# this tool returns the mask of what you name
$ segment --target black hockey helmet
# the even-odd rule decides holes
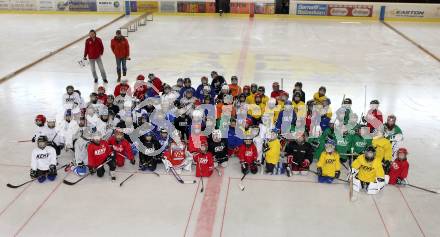
[[[352,100],[349,98],[345,98],[343,102],[343,104],[352,104]]]
[[[369,103],[371,104],[375,104],[379,105],[380,104],[378,100],[374,99],[376,100],[373,100]]]
[[[373,146],[369,146],[365,149],[364,153],[365,155],[365,159],[370,162],[374,160],[376,152],[376,150]]]

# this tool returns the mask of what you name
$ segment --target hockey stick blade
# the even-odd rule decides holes
[[[239,186],[240,190],[243,191],[244,191],[245,187],[240,181]]]
[[[130,175],[120,183],[120,187],[122,187],[123,184],[129,179],[134,176],[134,173]]]
[[[89,175],[90,174],[86,174],[85,176],[77,180],[78,181],[71,182],[67,180],[63,180],[63,183],[67,185],[71,185],[70,186],[74,185],[78,183]]]
[[[8,183],[6,186],[10,188],[18,188],[34,181],[38,179],[39,178],[36,178],[32,179],[21,184],[17,185],[15,185]],[[58,168],[56,169],[59,170],[66,167],[67,165],[67,164],[62,166]]]

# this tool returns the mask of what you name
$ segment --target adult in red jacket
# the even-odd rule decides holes
[[[96,83],[98,82],[98,78],[95,67],[95,63],[97,63],[104,83],[108,83],[106,76],[106,74],[101,58],[102,54],[103,56],[104,48],[102,42],[100,38],[96,37],[96,31],[94,30],[90,30],[89,34],[89,38],[85,41],[84,60],[87,60],[87,55],[90,62],[93,78],[94,76],[94,82]]]
[[[125,166],[124,165],[126,157],[127,159],[131,161],[129,162],[134,165],[135,163],[135,159],[131,149],[130,143],[124,138],[124,134],[122,130],[120,129],[115,129],[115,131],[114,135],[109,138],[108,143],[109,145],[115,153],[116,161],[116,165],[119,167]]]
[[[238,157],[240,161],[241,167],[241,169],[244,175],[245,174],[249,172],[249,171],[255,175],[258,171],[257,162],[257,149],[251,138],[247,138],[244,140],[244,144],[240,145],[238,149]]]
[[[113,176],[111,171],[114,171],[116,167],[115,164],[115,158],[111,148],[106,141],[101,139],[101,135],[97,132],[92,136],[92,143],[89,144],[87,149],[88,151],[88,164],[91,174],[97,172],[98,177],[102,177],[105,172],[104,166],[98,167],[104,163],[108,161],[108,165],[110,170],[110,176],[114,177]]]
[[[208,147],[207,143],[202,143],[200,149],[201,153],[199,153],[194,156],[194,160],[196,163],[196,177],[208,177],[212,175],[214,167],[214,159],[212,153],[208,152]]]
[[[111,41],[111,48],[115,56],[116,60],[117,73],[118,77],[117,82],[121,82],[121,67],[122,69],[122,75],[126,77],[127,69],[126,64],[126,60],[130,60],[130,56],[129,58],[130,53],[128,40],[123,36],[122,35],[120,30],[116,30],[116,35]]]
[[[399,148],[396,160],[392,162],[390,169],[389,176],[390,176],[389,183],[393,185],[397,183],[398,184],[406,184],[406,179],[408,174],[409,168],[409,164],[407,160],[407,156],[408,152],[405,148]]]

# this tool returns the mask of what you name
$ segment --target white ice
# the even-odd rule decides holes
[[[382,193],[374,197],[361,193],[357,202],[349,203],[347,186],[343,184],[327,185],[315,184],[315,176],[297,177],[250,175],[245,180],[246,189],[242,192],[238,187],[240,173],[237,161],[233,160],[223,176],[205,179],[205,192],[201,194],[195,185],[182,185],[159,169],[161,177],[138,173],[121,188],[117,184],[135,169],[129,164],[118,172],[118,182],[112,184],[108,178],[89,177],[71,188],[59,182],[67,175],[62,172],[54,183],[34,184],[14,190],[5,187],[5,183],[19,183],[28,179],[30,152],[34,145],[14,142],[31,138],[34,116],[40,112],[53,117],[59,110],[65,86],[71,84],[78,88],[85,98],[95,88],[89,68],[81,68],[75,62],[82,57],[83,45],[82,41],[8,81],[0,84],[0,207],[0,236],[228,236],[409,236],[438,236],[440,232],[440,196],[408,188],[386,187]],[[337,21],[299,21],[284,19],[255,19],[224,17],[175,17],[155,16],[155,20],[129,37],[132,50],[132,59],[128,64],[129,69],[128,78],[132,84],[137,74],[154,72],[165,82],[173,84],[178,77],[190,76],[197,85],[201,76],[216,70],[228,78],[238,74],[241,86],[253,82],[263,85],[269,90],[273,81],[283,81],[283,88],[291,93],[295,81],[302,81],[308,98],[322,85],[326,85],[335,110],[344,95],[353,99],[355,112],[361,114],[364,109],[364,86],[367,85],[367,102],[377,98],[385,115],[396,114],[398,125],[403,129],[410,165],[409,181],[414,184],[438,190],[440,162],[438,158],[440,112],[438,108],[440,81],[440,63],[379,22],[342,23]],[[46,16],[0,15],[0,19],[16,30],[2,41],[0,75],[14,68],[6,62],[14,61],[15,68],[27,63],[31,56],[50,50],[52,43],[45,44],[38,30],[32,24],[22,24],[30,19],[48,28],[45,34],[60,36],[53,44],[61,45],[116,16],[78,17],[55,15]],[[440,57],[438,35],[439,24],[392,23],[394,26]],[[106,50],[103,60],[111,82],[107,87],[112,93],[115,83],[115,67],[109,44],[114,31],[128,19],[117,22],[99,33],[105,44]],[[59,32],[67,21],[76,29]],[[64,154],[61,163],[70,161],[72,154]],[[11,50],[25,46],[26,52]],[[67,179],[77,179],[71,173]],[[184,179],[195,179],[192,174]]]

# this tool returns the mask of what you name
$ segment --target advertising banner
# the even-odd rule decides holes
[[[275,4],[273,3],[255,3],[255,14],[275,14]]]
[[[70,11],[96,11],[97,9],[97,7],[96,0],[69,0],[71,1],[66,1],[67,7],[66,5],[64,6],[69,8],[67,9]],[[59,10],[63,10],[64,9],[60,9],[60,4],[58,4],[58,8]]]
[[[160,2],[160,12],[177,12],[177,2],[173,1],[169,2],[170,1],[162,1],[164,2]]]
[[[10,1],[8,0],[0,0],[0,10],[8,10],[10,5]]]
[[[254,7],[252,3],[238,2],[231,2],[230,5],[230,11],[231,13],[240,14],[248,14],[250,13],[252,8]]]
[[[140,12],[158,12],[159,10],[159,3],[156,1],[137,1],[137,11]]]
[[[326,16],[327,14],[327,4],[303,4],[299,3],[298,5],[297,3],[296,13],[297,15],[316,16]]]
[[[372,5],[347,5],[331,4],[329,5],[328,6],[328,16],[344,16],[365,17],[372,17],[373,7]]]
[[[11,10],[37,10],[37,4],[36,0],[15,0],[10,2],[10,6],[9,6]]]
[[[177,10],[178,12],[195,13],[215,13],[215,2],[177,2]]]
[[[119,12],[123,11],[124,8],[123,5],[124,4],[123,0],[96,0],[97,7],[97,11],[102,12]]]

